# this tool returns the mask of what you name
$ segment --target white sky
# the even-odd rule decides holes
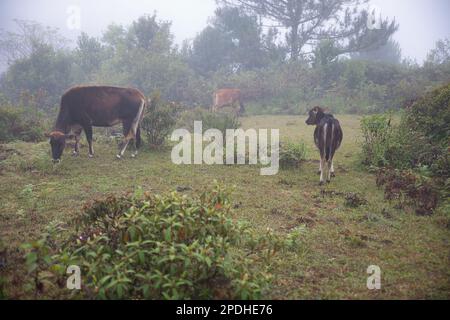
[[[127,25],[143,14],[152,14],[155,10],[159,19],[172,21],[172,31],[178,44],[188,38],[192,38],[206,26],[209,17],[213,15],[216,5],[214,0],[55,0],[0,0],[0,28],[9,30],[14,27],[13,19],[17,18],[37,21],[50,26],[58,27],[65,36],[74,40],[80,31],[70,31],[66,26],[68,17],[67,10],[71,5],[77,5],[81,10],[81,30],[98,37],[110,22]],[[395,36],[402,48],[404,56],[409,56],[421,62],[437,40],[450,36],[450,20],[448,16],[450,12],[450,0],[371,0],[372,4],[379,8],[383,16],[395,17],[401,28]]]

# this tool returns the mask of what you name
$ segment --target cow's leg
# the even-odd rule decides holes
[[[331,173],[331,177],[335,177],[334,162],[334,160],[332,160],[331,163],[331,171],[330,169]]]
[[[321,175],[322,171],[322,162],[320,159],[319,164],[319,169],[317,174],[320,175]]]
[[[326,166],[326,163],[325,156],[321,156],[320,164],[321,168],[320,179],[320,183],[318,184],[323,185],[324,183],[324,170]]]
[[[326,164],[327,166],[327,182],[330,183],[331,181],[331,173],[332,165],[332,161],[330,158],[329,162],[328,160]]]
[[[134,148],[135,150],[133,154],[132,153],[132,157],[136,157],[138,154],[138,150],[140,147],[142,142],[141,141],[141,132],[140,127],[137,127],[135,135],[134,144]]]
[[[124,138],[119,148],[119,152],[116,157],[119,159],[121,159],[124,154],[126,150],[128,145],[133,138],[131,134],[130,136],[131,131],[132,123],[131,121],[123,121],[123,132]]]
[[[88,143],[89,149],[89,155],[88,153],[89,158],[93,158],[94,154],[93,144],[92,139],[93,141],[93,130],[92,126],[88,125],[90,126],[84,126],[84,128],[83,128],[85,132]]]
[[[72,155],[74,156],[78,156],[79,154],[79,146],[81,133],[83,129],[81,128],[83,127],[77,127],[74,131],[75,138],[75,142],[74,149]]]

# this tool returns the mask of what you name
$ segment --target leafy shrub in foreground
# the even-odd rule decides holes
[[[81,266],[82,282],[81,298],[118,299],[194,299],[229,298],[252,299],[259,298],[269,278],[263,270],[277,251],[287,248],[291,249],[297,244],[298,232],[294,231],[284,239],[271,232],[262,235],[252,232],[247,226],[233,221],[229,216],[231,207],[228,191],[216,185],[211,191],[203,193],[198,199],[172,193],[162,196],[146,194],[139,190],[134,196],[109,197],[86,206],[83,214],[76,222],[79,227],[76,233],[68,239],[63,240],[45,235],[44,242],[27,248],[33,264],[30,278],[34,279],[37,288],[42,289],[40,274],[47,278],[49,270],[53,275],[52,283],[55,288],[61,283],[68,264]],[[49,262],[46,248],[60,248]],[[43,266],[36,265],[35,261],[43,261]],[[255,269],[259,262],[260,269]]]

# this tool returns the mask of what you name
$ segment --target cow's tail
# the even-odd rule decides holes
[[[141,133],[140,125],[139,125],[136,132],[136,148],[138,149],[140,148],[142,144]]]
[[[131,131],[135,138],[136,148],[139,148],[142,142],[141,138],[140,131],[141,122],[144,116],[145,111],[147,106],[147,102],[145,98],[142,98],[140,106],[132,125]]]
[[[330,129],[325,133],[325,146],[326,150],[325,154],[325,158],[327,162],[330,161],[333,156],[333,145],[334,137],[335,125],[333,121],[328,121],[327,123],[327,127]]]

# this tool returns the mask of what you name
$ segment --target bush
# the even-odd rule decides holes
[[[429,214],[434,211],[440,198],[447,199],[449,185],[450,161],[448,152],[449,146],[450,122],[450,84],[434,91],[420,99],[405,111],[401,118],[400,124],[392,127],[390,117],[383,115],[378,115],[364,118],[361,123],[364,138],[363,145],[364,163],[377,167],[387,168],[391,171],[382,170],[378,175],[377,185],[385,187],[385,194],[388,199],[399,198],[401,204],[406,202],[402,200],[406,195],[417,209],[417,214]]]
[[[386,156],[392,136],[391,116],[385,114],[381,115],[365,116],[361,121],[361,128],[364,140],[362,145],[364,160],[363,158],[363,163],[367,165],[379,166],[383,166],[387,164]]]
[[[65,284],[62,278],[68,265],[77,265],[82,268],[83,286],[80,294],[82,298],[118,299],[199,299],[226,298],[255,299],[260,297],[269,279],[267,274],[256,267],[264,269],[278,250],[291,250],[297,244],[298,230],[283,238],[270,231],[263,235],[250,230],[248,225],[234,222],[230,217],[231,204],[228,190],[216,185],[212,190],[194,198],[172,193],[162,196],[146,194],[140,189],[133,195],[118,197],[112,196],[85,206],[83,215],[74,222],[78,230],[68,239],[58,239],[56,235],[49,237],[54,232],[47,232],[37,246],[27,245],[27,256],[32,254],[32,266],[30,278],[42,289],[41,274],[49,282],[48,271],[52,274],[51,285]],[[49,259],[49,250],[41,247],[52,248],[50,252],[61,249]],[[68,291],[61,289],[62,295]]]
[[[360,121],[364,140],[362,146],[364,164],[379,167],[391,167],[399,169],[429,168],[434,176],[441,177],[445,179],[449,177],[449,159],[448,154],[450,127],[450,84],[432,92],[412,105],[402,114],[400,124],[396,126],[392,124],[391,115],[376,115],[365,117]]]
[[[43,122],[39,115],[31,115],[30,111],[23,108],[13,107],[0,107],[0,142],[3,143],[15,140],[22,140],[28,142],[35,142],[42,141],[45,137],[44,133],[45,133]]]
[[[450,133],[450,83],[429,93],[412,105],[407,111],[404,121],[412,131],[422,132],[433,144],[447,146]]]
[[[450,124],[450,84],[449,84],[431,92],[420,99],[410,107],[402,120],[402,124],[409,129],[410,132],[416,132],[424,137],[423,141],[411,140],[409,141],[415,148],[424,144],[430,147],[430,152],[426,156],[427,164],[431,169],[435,176],[440,176],[447,179],[450,177],[450,162],[448,150],[449,150]]]
[[[307,152],[306,147],[304,143],[297,143],[288,142],[280,144],[279,161],[280,166],[282,169],[293,168],[299,168],[302,161],[306,160]]]
[[[165,143],[167,138],[173,130],[176,124],[178,115],[181,109],[180,105],[172,102],[170,103],[166,103],[162,102],[158,94],[154,94],[151,100],[151,104],[148,111],[144,117],[141,124],[141,129],[145,132],[149,146],[152,148],[161,148]]]

